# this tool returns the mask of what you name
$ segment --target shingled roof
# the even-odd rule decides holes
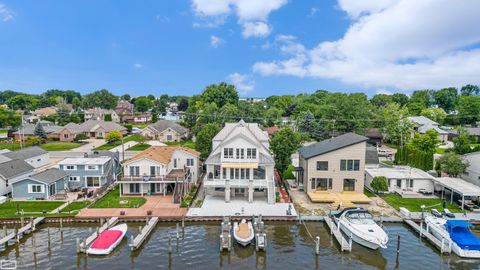
[[[33,167],[29,164],[23,160],[19,159],[16,159],[1,163],[0,164],[0,175],[4,177],[5,179],[9,179],[23,174],[28,173],[34,170],[34,167]]]
[[[166,120],[160,120],[155,123],[148,126],[154,129],[158,132],[162,132],[167,129],[170,128],[176,132],[180,135],[181,135],[185,134],[188,130],[182,126],[172,121]]]
[[[53,183],[59,180],[68,176],[69,174],[56,168],[51,168],[36,174],[31,175],[30,178],[40,181],[44,183],[49,184]]]
[[[340,136],[325,140],[299,149],[299,153],[302,157],[306,159],[330,152],[349,146],[363,142],[367,141],[369,138],[353,133],[347,133]]]
[[[187,148],[178,146],[157,146],[155,147],[151,147],[139,153],[133,157],[127,162],[129,162],[140,159],[145,158],[157,161],[163,164],[167,164],[170,162],[174,152],[177,150],[186,152],[191,154],[199,158],[200,153],[192,149]]]
[[[48,153],[47,151],[42,149],[42,148],[36,146],[32,146],[32,147],[25,148],[21,150],[9,152],[2,155],[13,160],[14,159],[18,159],[25,160],[30,158],[39,156]]]

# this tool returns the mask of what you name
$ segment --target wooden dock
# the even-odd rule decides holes
[[[80,243],[78,243],[78,252],[82,252],[86,253],[86,252],[88,248],[99,235],[104,231],[114,226],[118,221],[118,217],[112,217],[91,235]]]
[[[9,245],[13,245],[14,243],[18,243],[21,238],[23,238],[23,235],[28,234],[31,232],[35,231],[37,225],[42,222],[44,221],[45,217],[38,217],[34,219],[32,218],[30,222],[23,226],[19,229],[15,229],[15,231],[10,233],[6,235],[1,239],[0,240],[0,245],[1,247],[5,247]],[[15,239],[15,242],[11,241]],[[22,218],[22,222],[23,224],[23,220]]]
[[[439,249],[442,254],[450,254],[451,252],[451,245],[448,240],[444,239],[440,240],[434,236],[427,230],[412,220],[410,219],[405,219],[404,222],[417,232],[419,233],[421,237],[424,237],[428,239],[435,247]]]
[[[222,231],[220,235],[220,251],[226,250],[231,251],[232,247],[232,237],[231,232],[232,228],[231,224],[230,217],[224,217],[222,222],[221,225]]]
[[[331,233],[335,238],[340,245],[342,253],[344,251],[351,251],[352,247],[352,239],[346,240],[341,231],[339,227],[336,226],[336,225],[329,216],[325,216],[324,218],[325,222],[329,228]]]
[[[150,219],[147,222],[146,226],[140,229],[140,232],[134,239],[132,235],[132,239],[130,245],[132,251],[138,249],[144,242],[150,233],[152,232],[159,220],[159,217],[154,217]]]
[[[264,223],[260,214],[258,217],[253,216],[255,217],[252,218],[254,231],[255,231],[255,243],[256,251],[262,250],[266,250],[267,243],[267,239],[265,231]]]

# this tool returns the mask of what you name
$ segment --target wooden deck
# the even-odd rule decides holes
[[[99,235],[100,234],[104,231],[114,226],[118,221],[118,217],[112,217],[96,231],[91,235],[88,237],[83,241],[81,241],[79,251],[82,252],[86,253],[86,252],[88,248]]]
[[[152,232],[159,220],[159,218],[157,217],[153,217],[147,222],[146,226],[142,228],[139,234],[133,239],[132,240],[130,246],[132,251],[138,249],[144,242],[150,233]]]
[[[351,251],[352,246],[350,241],[346,240],[341,231],[332,220],[329,216],[325,216],[324,219],[326,223],[329,228],[331,233],[340,245],[341,249],[341,251]]]
[[[0,246],[7,246],[11,240],[17,239],[21,239],[25,233],[26,234],[27,234],[34,231],[36,226],[40,223],[46,218],[44,217],[37,217],[27,224],[19,229],[17,233],[13,232],[10,233],[5,236],[1,239],[0,240]]]
[[[420,225],[415,222],[414,221],[409,219],[405,219],[404,222],[417,232],[423,237],[427,238],[435,247],[439,249],[441,253],[445,253],[447,254],[451,253],[451,247],[448,242],[449,241],[442,241],[438,239],[430,233],[425,229],[420,227]]]

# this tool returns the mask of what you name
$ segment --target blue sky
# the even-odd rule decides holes
[[[151,94],[188,95],[199,93],[207,84],[227,81],[236,85],[242,96],[266,96],[274,94],[291,94],[325,89],[346,92],[361,91],[370,94],[402,91],[407,93],[415,89],[460,86],[467,83],[478,83],[480,79],[479,20],[472,10],[479,10],[478,1],[465,1],[463,6],[455,6],[459,14],[441,14],[452,9],[451,1],[427,1],[414,7],[404,0],[367,0],[361,4],[352,0],[263,0],[260,5],[248,0],[134,1],[114,0],[52,1],[0,0],[0,90],[10,89],[37,94],[48,89],[71,89],[85,93],[104,88],[118,94],[128,93],[134,96]],[[405,14],[422,16],[424,27],[418,27],[403,20]],[[442,15],[442,25],[438,24],[436,12]],[[451,66],[462,63],[462,68],[453,70]],[[453,38],[456,42],[445,42]]]

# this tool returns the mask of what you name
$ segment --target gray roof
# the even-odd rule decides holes
[[[379,160],[377,148],[375,147],[371,147],[371,146],[366,148],[366,153],[365,164],[379,164]]]
[[[19,127],[17,131],[11,133],[13,134],[17,134],[34,135],[36,126],[36,124],[24,124],[23,127]],[[63,128],[60,126],[54,125],[42,124],[42,126],[44,130],[47,134],[56,132]]]
[[[368,140],[368,138],[354,133],[347,133],[340,136],[325,140],[299,149],[299,154],[306,159],[323,154],[340,149],[345,147],[364,142]]]
[[[105,121],[101,120],[89,120],[81,124],[70,123],[66,125],[58,131],[65,129],[69,129],[72,133],[89,132],[97,125],[101,127],[107,132],[114,130],[123,131],[127,130],[126,129],[125,127],[114,122]]]
[[[30,178],[36,180],[49,184],[53,183],[59,180],[68,176],[69,174],[56,168],[51,168],[46,170],[30,176]]]
[[[49,153],[48,152],[36,146],[31,146],[33,147],[24,148],[24,149],[3,154],[4,156],[9,158],[12,159],[18,159],[25,160],[30,158],[39,156],[45,154]]]
[[[29,164],[23,160],[17,159],[16,159],[2,163],[0,163],[0,175],[7,179],[11,178],[30,172],[34,170],[34,167],[33,167]]]
[[[407,118],[409,119],[409,120],[416,123],[420,125],[437,125],[438,127],[438,123],[424,116],[411,116]]]
[[[159,132],[162,132],[168,128],[170,128],[172,129],[181,135],[185,134],[188,130],[184,127],[172,121],[166,120],[159,120],[155,123],[148,126]]]

